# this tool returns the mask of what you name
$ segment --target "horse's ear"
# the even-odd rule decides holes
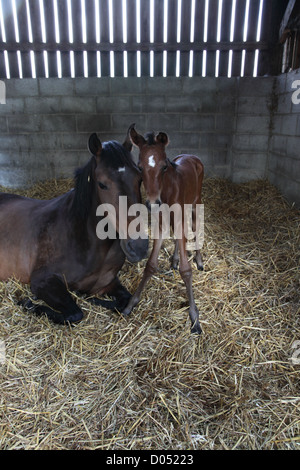
[[[102,145],[96,133],[94,133],[89,137],[88,144],[88,148],[91,154],[95,156],[100,156],[102,149]]]
[[[165,146],[167,146],[169,142],[169,139],[166,133],[162,132],[158,132],[160,133],[156,136],[156,140],[159,144],[160,143]]]
[[[138,134],[134,128],[134,125],[131,125],[129,129],[129,133],[133,143],[140,148],[146,143],[146,141],[142,135]]]
[[[130,152],[131,152],[133,146],[132,141],[130,135],[131,129],[133,129],[135,125],[136,124],[131,124],[127,132],[126,138],[122,145],[123,145],[124,148]]]

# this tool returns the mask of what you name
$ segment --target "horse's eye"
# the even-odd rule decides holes
[[[106,185],[100,182],[98,182],[100,188],[104,190],[107,190],[108,188]]]
[[[166,165],[162,168],[163,172],[165,172],[167,170],[168,166]]]

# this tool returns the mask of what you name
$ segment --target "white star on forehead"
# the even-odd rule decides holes
[[[153,167],[153,169],[156,165],[156,163],[154,159],[154,156],[153,155],[149,157],[148,162],[149,166]]]
[[[124,172],[125,172],[125,167],[119,167],[118,170],[119,173]]]

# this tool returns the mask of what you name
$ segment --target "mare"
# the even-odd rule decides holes
[[[184,204],[192,204],[192,228],[195,233],[195,209],[197,204],[201,204],[201,193],[204,170],[201,162],[198,157],[190,155],[180,155],[171,162],[166,155],[165,148],[169,142],[167,134],[161,132],[156,136],[152,133],[147,134],[145,138],[136,132],[133,124],[129,129],[129,133],[134,144],[139,147],[139,160],[138,165],[141,171],[147,198],[146,205],[149,210],[159,207],[163,203],[170,207],[174,204],[179,204],[182,209],[181,214],[184,215]],[[185,231],[181,237],[176,239],[174,254],[172,258],[172,267],[176,269],[180,259],[179,268],[180,274],[185,284],[189,303],[189,314],[192,325],[192,333],[200,334],[199,313],[194,298],[192,286],[192,270],[188,260]],[[139,302],[143,288],[152,275],[158,270],[158,256],[163,240],[162,228],[160,223],[159,236],[154,240],[151,254],[147,262],[142,279],[135,293],[122,313],[129,314],[133,307]],[[195,260],[199,270],[204,269],[200,252],[197,248]],[[174,231],[174,217],[169,220]],[[183,219],[179,222],[183,226]],[[178,248],[180,255],[179,259]]]
[[[112,204],[116,212],[116,232],[118,232],[118,221],[119,195],[127,196],[128,204],[141,203],[140,189],[141,175],[131,156],[132,143],[128,137],[122,145],[115,141],[106,142],[102,145],[96,134],[91,134],[88,143],[88,147],[92,155],[87,164],[76,172],[74,189],[59,197],[49,200],[39,200],[27,198],[12,194],[0,193],[0,281],[13,277],[24,283],[30,283],[31,290],[35,297],[44,301],[47,305],[32,304],[31,300],[23,301],[22,306],[37,314],[46,314],[53,322],[61,324],[79,322],[84,314],[71,295],[72,290],[88,296],[107,294],[116,299],[111,301],[92,298],[93,302],[120,311],[124,308],[131,296],[118,279],[118,273],[125,261],[125,257],[132,262],[136,262],[147,256],[148,240],[140,238],[135,240],[117,235],[114,239],[98,239],[96,232],[96,226],[100,219],[96,215],[97,207],[101,204]],[[130,224],[130,216],[125,220]]]

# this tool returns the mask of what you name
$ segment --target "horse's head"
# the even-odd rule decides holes
[[[146,205],[149,211],[153,205],[161,205],[161,194],[164,174],[171,164],[166,155],[165,148],[168,144],[169,140],[167,134],[160,132],[156,135],[152,133],[147,134],[145,139],[142,135],[137,133],[132,125],[130,128],[130,136],[134,144],[139,147],[139,162],[138,164],[142,174],[142,177],[147,197]]]
[[[128,227],[135,218],[135,216],[128,216],[128,209],[134,204],[141,204],[141,195],[140,191],[141,179],[140,171],[133,161],[131,153],[132,145],[128,137],[123,144],[113,141],[106,142],[102,145],[96,134],[92,134],[89,139],[88,143],[88,147],[94,158],[95,163],[94,174],[94,178],[99,201],[101,206],[109,205],[114,208],[108,216],[111,224],[119,235],[120,239],[121,247],[130,262],[136,262],[147,256],[148,246],[148,239],[146,234],[140,231],[140,236],[133,239],[128,234]]]

